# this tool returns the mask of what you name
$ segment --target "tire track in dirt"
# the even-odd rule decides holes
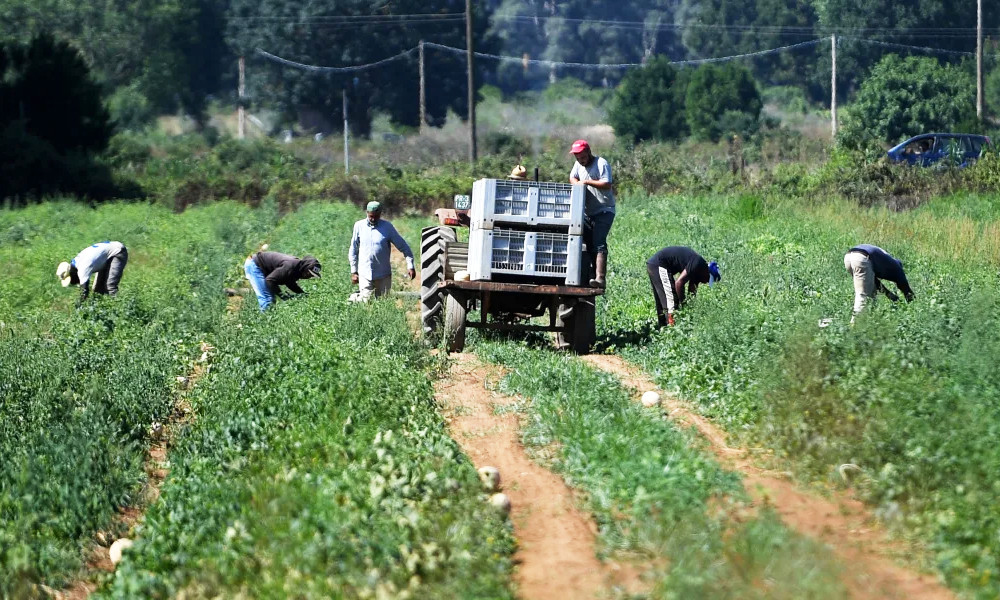
[[[935,576],[914,571],[897,564],[891,557],[906,555],[909,550],[903,542],[892,539],[861,502],[842,492],[835,492],[831,498],[825,498],[801,489],[781,474],[756,467],[745,449],[729,447],[726,433],[682,402],[660,391],[663,409],[677,422],[696,428],[707,441],[722,465],[743,475],[744,486],[756,506],[770,506],[789,527],[829,546],[845,565],[843,580],[853,599],[937,600],[955,598],[954,594],[940,583]],[[592,365],[619,377],[624,385],[636,391],[635,398],[645,390],[659,390],[649,377],[617,356],[591,354],[584,359]]]
[[[525,600],[578,599],[606,597],[615,591],[641,592],[645,586],[634,566],[599,561],[596,555],[597,527],[592,518],[577,507],[573,492],[559,476],[533,461],[522,446],[519,437],[520,421],[513,406],[518,399],[491,393],[487,388],[487,379],[500,378],[499,368],[485,366],[473,355],[452,353],[447,377],[438,380],[435,385],[437,401],[455,439],[477,467],[488,465],[499,468],[504,493],[510,497],[512,504],[511,519],[519,546],[513,559],[517,565],[515,576],[519,596]]]

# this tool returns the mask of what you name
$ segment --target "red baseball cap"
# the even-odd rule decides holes
[[[573,154],[581,153],[585,150],[590,150],[590,147],[587,141],[583,139],[580,139],[573,142],[570,153]]]

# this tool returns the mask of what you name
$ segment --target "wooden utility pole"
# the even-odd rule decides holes
[[[476,125],[475,104],[474,67],[474,59],[472,13],[472,0],[466,0],[466,24],[467,46],[467,75],[468,97],[468,111],[470,142],[469,147],[469,158],[471,163],[475,162],[477,158]]]
[[[837,53],[836,55],[837,44],[836,35],[831,35],[831,58],[832,62],[831,73],[831,124],[832,136],[836,138],[838,126],[837,121]]]
[[[244,139],[245,135],[246,113],[244,104],[245,102],[245,58],[240,55],[238,63],[238,139]]]
[[[343,129],[344,141],[344,152],[345,174],[349,173],[349,137],[348,114],[348,104],[346,94],[346,87],[342,92]]]
[[[977,90],[976,105],[977,119],[983,120],[983,105],[984,101],[983,86],[984,82],[983,65],[983,42],[982,19],[982,0],[977,0],[977,41],[976,50],[977,72]]]
[[[419,123],[420,131],[423,132],[426,122],[426,98],[425,75],[425,64],[424,41],[420,39],[419,46]]]

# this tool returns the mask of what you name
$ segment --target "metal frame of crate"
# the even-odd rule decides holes
[[[474,183],[470,216],[472,229],[493,229],[495,225],[514,224],[565,228],[569,235],[582,235],[584,218],[585,186],[559,183],[489,179],[481,179]]]
[[[582,236],[563,233],[526,231],[496,227],[492,229],[475,229],[470,232],[469,253],[470,280],[491,280],[494,274],[520,275],[562,279],[564,285],[580,285],[582,242]]]

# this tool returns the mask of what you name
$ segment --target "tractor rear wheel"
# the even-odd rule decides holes
[[[465,305],[457,300],[450,294],[448,294],[445,302],[444,329],[447,350],[450,352],[461,352],[464,350],[466,334],[466,320],[467,310]]]
[[[588,355],[596,337],[596,314],[594,300],[580,298],[573,305],[559,304],[557,315],[557,326],[563,328],[556,333],[556,346],[562,350],[569,350],[580,355]]]
[[[445,225],[423,228],[421,235],[420,263],[421,295],[421,314],[422,328],[424,336],[432,341],[444,317],[444,299],[439,287],[445,276],[445,242],[455,242],[457,238],[455,230]]]

